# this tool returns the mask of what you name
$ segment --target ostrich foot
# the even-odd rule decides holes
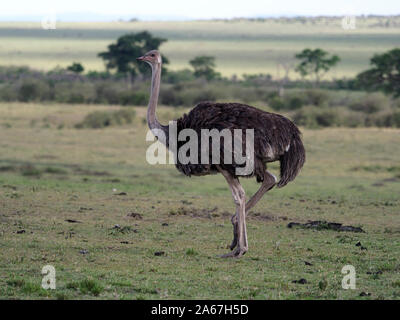
[[[228,247],[231,251],[232,250],[238,245],[238,226],[236,214],[232,216],[231,220],[233,227],[233,239],[230,245],[228,245]]]
[[[228,246],[229,249],[232,250],[236,247],[237,247],[238,243],[238,238],[236,234],[235,234],[231,244],[229,245]],[[237,225],[235,229],[236,231],[237,227]]]
[[[237,247],[235,250],[223,255],[218,256],[221,258],[239,258],[244,255],[247,251],[248,250],[243,248]]]
[[[233,242],[228,246],[230,250],[233,250],[237,245],[237,238],[235,238],[231,241]]]

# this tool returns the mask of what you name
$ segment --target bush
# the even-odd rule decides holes
[[[400,128],[400,112],[394,112],[389,118],[386,124],[389,126]]]
[[[364,96],[356,101],[350,104],[349,107],[351,110],[363,112],[368,114],[375,113],[389,107],[389,101],[387,97],[380,93],[373,93],[375,94],[371,94]]]
[[[287,110],[293,110],[301,108],[303,106],[304,102],[300,97],[296,96],[291,96],[293,97],[289,97],[287,100],[286,106]]]
[[[49,93],[49,87],[47,83],[41,80],[37,79],[27,79],[22,81],[22,82],[17,89],[18,100],[23,102],[34,101],[38,101],[47,100]]]
[[[269,105],[275,110],[293,110],[300,109],[304,104],[304,97],[297,93],[295,94],[291,94],[286,96],[282,98],[278,96],[276,96],[269,100]]]
[[[67,70],[75,73],[82,73],[84,70],[84,68],[81,63],[74,62],[73,64],[67,67]]]
[[[329,95],[324,91],[316,89],[309,89],[311,90],[306,90],[304,93],[304,100],[305,104],[317,106],[323,106],[327,104],[329,100]]]
[[[122,78],[123,76],[118,74],[116,75],[110,75],[112,74],[108,71],[88,71],[86,75],[86,77],[92,80],[105,80],[110,79],[113,77]]]
[[[192,81],[196,78],[195,77],[192,71],[188,69],[182,69],[184,70],[172,71],[169,70],[163,78],[163,79],[166,83],[175,84]]]
[[[71,83],[65,82],[55,83],[53,91],[54,96],[54,100],[61,103],[69,103],[73,104],[84,103],[94,103],[96,96],[95,90],[93,84],[89,83],[81,83],[75,82]]]
[[[95,90],[96,94],[95,102],[97,103],[108,104],[118,104],[119,102],[119,89],[118,87],[107,82],[102,82],[104,83],[100,83],[96,84]]]
[[[11,85],[5,85],[1,87],[0,88],[0,101],[7,101],[5,102],[13,101],[17,101],[18,99],[18,94],[16,89],[15,86]]]
[[[357,127],[361,127],[365,126],[366,118],[365,114],[364,113],[351,111],[344,109],[345,110],[341,110],[340,114],[341,116],[340,125],[347,127],[353,127],[351,128]]]
[[[221,79],[209,82],[204,79],[196,79],[192,70],[187,69],[178,71],[170,71],[164,74],[159,101],[162,105],[192,107],[202,101],[235,101],[252,105],[258,105],[266,101],[271,109],[294,116],[297,122],[308,127],[342,126],[355,127],[363,126],[400,127],[400,98],[392,99],[379,92],[367,93],[360,91],[336,90],[341,87],[346,87],[350,80],[336,83],[327,81],[321,83],[321,89],[312,89],[310,85],[299,80],[287,82],[284,97],[279,97],[277,88],[280,84],[267,75],[243,75],[244,79],[233,78],[233,80]],[[131,88],[127,88],[126,75],[89,71],[86,75],[78,75],[59,68],[46,72],[35,71],[25,67],[0,67],[0,101],[55,101],[61,103],[85,103],[131,105],[142,106],[148,104],[149,79],[136,79]],[[76,127],[100,128],[126,123],[125,116],[119,117],[102,111],[91,115]]]
[[[136,114],[135,110],[131,109],[122,109],[115,111],[97,111],[90,113],[85,117],[83,121],[74,126],[79,129],[82,128],[91,128],[95,129],[102,128],[110,126],[121,125],[132,123],[134,119]]]
[[[249,104],[256,102],[267,102],[267,103],[271,100],[270,93],[264,89],[241,86],[235,85],[230,85],[229,90],[222,88],[219,90],[222,91],[228,96],[226,98],[230,100],[239,101]]]
[[[264,86],[271,83],[272,77],[270,74],[264,74],[261,73],[257,74],[243,74],[244,81],[243,79],[244,84],[252,86]]]
[[[305,107],[296,112],[293,117],[295,123],[299,125],[304,126],[310,128],[326,127],[335,126],[340,124],[340,119],[337,110],[333,109],[323,109],[312,107]]]
[[[210,89],[206,87],[204,88],[200,88],[196,87],[198,88],[186,88],[180,92],[179,93],[177,98],[181,102],[183,106],[193,106],[200,102],[205,101],[215,101],[218,99],[223,99],[224,97],[223,92],[214,89]]]
[[[0,73],[1,77],[0,78],[0,82],[2,82],[5,80],[11,81],[14,80],[19,79],[28,75],[32,76],[36,75],[41,72],[34,71],[25,66],[0,66]]]
[[[366,126],[388,127],[395,127],[400,128],[400,112],[388,112],[390,113],[386,113],[374,115],[369,115],[366,120]]]
[[[199,92],[195,97],[193,102],[196,104],[203,101],[216,101],[218,97],[217,93],[215,91],[208,89],[207,89]]]
[[[179,93],[174,90],[170,89],[166,88],[168,89],[162,89],[160,93],[160,100],[161,104],[171,106],[180,106],[184,104],[184,101],[182,97]]]
[[[121,105],[127,105],[142,106],[147,104],[148,102],[148,96],[146,93],[138,91],[127,90],[120,92],[120,98],[119,100]]]
[[[400,98],[398,98],[394,100],[393,103],[393,107],[399,109],[400,109]]]
[[[338,114],[333,110],[322,110],[319,112],[317,112],[315,116],[317,124],[320,126],[325,127],[334,126],[338,124]]]
[[[278,96],[271,98],[268,103],[271,108],[278,111],[281,110],[282,110],[286,107],[285,106],[283,99]]]
[[[311,89],[303,91],[290,91],[283,97],[275,96],[269,99],[269,105],[275,110],[297,110],[301,108],[306,105],[321,107],[327,106],[331,100],[327,92],[322,90],[316,89]]]
[[[97,296],[104,291],[104,287],[98,282],[94,280],[90,279],[84,279],[86,280],[82,280],[78,285],[81,293],[84,294],[91,294],[95,296]]]

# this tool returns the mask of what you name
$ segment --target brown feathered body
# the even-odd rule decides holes
[[[281,115],[262,111],[251,106],[237,103],[225,103],[203,102],[198,104],[187,114],[176,120],[178,133],[184,129],[192,129],[201,137],[201,129],[218,130],[229,129],[233,135],[234,129],[242,129],[243,156],[245,155],[246,147],[245,129],[254,129],[254,169],[246,177],[256,176],[258,182],[263,181],[267,163],[280,160],[280,173],[281,177],[277,187],[282,187],[295,178],[305,161],[305,152],[301,138],[301,133],[293,122]],[[205,175],[219,172],[212,160],[212,155],[211,151],[209,164],[201,164],[199,151],[197,163],[191,163],[183,164],[176,158],[176,166],[178,170],[188,176],[195,175]],[[234,157],[231,164],[224,163],[224,147],[223,138],[220,140],[220,166],[237,178],[236,169],[245,165],[236,163]],[[188,141],[177,141],[178,151],[180,147]],[[198,150],[201,150],[201,138],[198,139],[199,146]],[[213,149],[209,139],[209,150]]]

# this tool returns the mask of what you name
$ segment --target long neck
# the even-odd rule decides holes
[[[157,64],[152,67],[152,74],[151,87],[150,98],[147,113],[147,120],[149,128],[154,132],[154,129],[163,130],[164,127],[160,124],[156,116],[156,111],[158,100],[160,88],[161,72],[161,64]]]

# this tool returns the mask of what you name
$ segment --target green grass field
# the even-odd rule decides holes
[[[303,130],[307,159],[306,165],[296,180],[284,188],[270,191],[248,216],[249,252],[241,259],[221,259],[216,256],[226,252],[232,236],[230,217],[234,210],[229,189],[221,175],[189,178],[179,174],[172,165],[150,166],[145,159],[145,150],[150,143],[145,141],[144,108],[137,108],[137,117],[133,125],[103,129],[74,129],[75,125],[90,111],[117,109],[114,107],[20,104],[0,104],[0,298],[13,299],[47,298],[58,299],[195,299],[400,299],[400,215],[400,165],[400,129],[345,129]],[[288,222],[305,222],[309,220],[324,220],[362,227],[367,233],[287,228]],[[49,264],[56,268],[57,290],[41,289],[42,267]],[[356,290],[342,290],[342,267],[349,264],[356,268]],[[178,116],[185,110],[160,108],[159,116],[162,122]],[[258,187],[254,180],[243,180],[247,195],[251,195]],[[307,279],[305,284],[291,282],[302,278]],[[277,173],[277,164],[270,167]]]
[[[189,67],[188,61],[197,55],[211,55],[216,57],[217,68],[224,76],[261,73],[268,73],[275,77],[284,77],[284,70],[278,67],[279,62],[289,62],[293,60],[294,54],[308,47],[313,48],[320,47],[333,54],[338,54],[342,60],[340,64],[328,74],[327,78],[351,77],[368,67],[370,59],[374,53],[380,53],[400,46],[400,24],[392,18],[374,18],[364,19],[358,18],[355,30],[344,30],[341,25],[341,19],[298,22],[286,23],[282,21],[251,22],[247,21],[225,22],[217,21],[171,22],[132,22],[88,23],[57,23],[57,30],[43,30],[40,23],[0,23],[0,65],[26,65],[43,70],[48,70],[57,66],[66,67],[74,61],[81,62],[87,70],[104,70],[103,61],[97,57],[97,53],[106,50],[107,46],[123,34],[147,30],[157,36],[167,38],[168,42],[162,45],[161,50],[171,61],[169,68],[175,70]],[[299,76],[292,70],[289,76],[294,79]],[[386,20],[393,23],[385,27]]]

